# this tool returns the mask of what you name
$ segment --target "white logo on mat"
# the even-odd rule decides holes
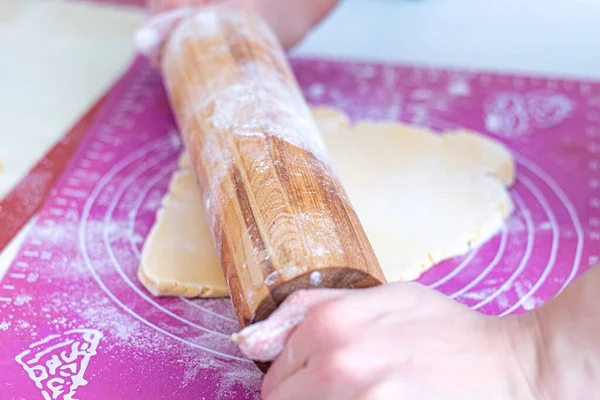
[[[484,108],[486,116],[485,118],[486,129],[491,132],[508,136],[519,136],[527,132],[529,125],[529,119],[522,95],[515,93],[498,93],[490,100],[486,101]]]
[[[575,107],[573,101],[566,96],[549,91],[536,91],[530,92],[526,95],[527,107],[529,114],[538,128],[549,128],[559,124],[571,115]]]
[[[484,107],[486,128],[491,132],[509,137],[524,135],[532,126],[542,129],[550,128],[559,124],[569,117],[574,109],[574,102],[566,96],[547,90],[529,92],[524,95],[518,93],[508,92],[499,93],[486,101]]]
[[[449,82],[447,89],[447,93],[452,96],[469,96],[471,93],[471,88],[469,82],[465,79],[461,77],[456,77]]]
[[[84,375],[92,356],[96,355],[96,350],[103,335],[100,331],[93,329],[74,329],[61,334],[51,335],[40,341],[31,344],[28,348],[14,358],[28,374],[29,378],[36,384],[45,400],[76,400],[74,396],[78,387],[87,385]]]

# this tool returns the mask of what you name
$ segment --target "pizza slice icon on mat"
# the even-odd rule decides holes
[[[99,343],[103,336],[102,332],[92,329],[76,329],[59,334],[51,335],[40,341],[31,344],[28,348],[14,358],[23,368],[27,372],[29,377],[41,391],[44,400],[75,400],[75,394],[78,387],[87,385],[84,375],[91,358],[95,355]]]

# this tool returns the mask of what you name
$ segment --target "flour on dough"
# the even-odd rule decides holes
[[[401,124],[362,122],[352,126],[346,115],[333,109],[321,108],[314,111],[316,121],[324,137],[335,167],[372,244],[388,281],[413,280],[437,262],[462,254],[489,239],[499,231],[514,207],[507,190],[515,181],[515,164],[509,152],[503,145],[475,133],[462,131],[439,134]],[[188,162],[174,176],[155,225],[144,247],[139,276],[152,293],[163,295],[204,296],[220,296],[228,293],[203,212],[198,188]]]
[[[155,295],[168,295],[190,297],[222,297],[228,295],[228,288],[220,266],[217,254],[205,216],[199,189],[190,163],[185,155],[180,159],[179,170],[172,176],[168,194],[164,197],[154,225],[143,247],[138,277],[147,289]]]

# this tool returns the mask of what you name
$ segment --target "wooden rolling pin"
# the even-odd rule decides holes
[[[207,216],[234,307],[242,327],[267,318],[289,294],[298,289],[319,287],[338,288],[362,288],[384,283],[385,279],[372,248],[340,182],[333,170],[322,138],[275,35],[259,17],[239,10],[205,10],[190,16],[179,23],[165,43],[160,63],[170,101],[196,172]]]

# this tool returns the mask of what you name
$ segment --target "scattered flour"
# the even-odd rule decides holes
[[[317,271],[315,271],[310,274],[310,282],[312,286],[318,286],[321,282],[321,274]]]

